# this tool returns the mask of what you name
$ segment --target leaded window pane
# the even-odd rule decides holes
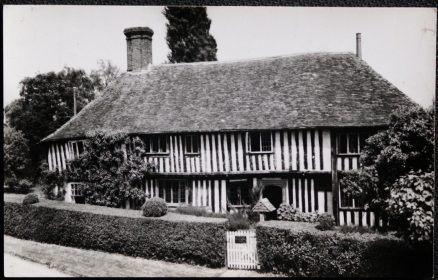
[[[260,142],[260,133],[258,132],[251,132],[250,134],[249,132],[250,142],[251,151],[256,152],[261,151]]]
[[[262,151],[271,151],[272,149],[272,141],[271,134],[267,132],[263,132],[265,133],[261,133],[261,139]]]
[[[350,134],[349,137],[349,153],[358,153],[358,135],[356,134]]]

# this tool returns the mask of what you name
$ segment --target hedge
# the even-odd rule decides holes
[[[97,214],[88,212],[59,209],[38,205],[22,205],[11,202],[4,202],[4,233],[18,238],[79,248],[97,250],[113,253],[118,253],[129,256],[163,260],[174,262],[204,265],[211,267],[223,267],[225,263],[226,248],[225,229],[225,223],[215,223],[199,222],[195,223],[170,221],[141,217],[139,213],[139,218]]]
[[[304,230],[298,231],[265,226],[257,226],[257,245],[260,264],[263,271],[281,272],[291,276],[330,277],[383,277],[387,276],[396,277],[432,277],[432,246],[414,248],[407,243],[394,237],[371,234],[343,234],[332,231],[316,232]]]

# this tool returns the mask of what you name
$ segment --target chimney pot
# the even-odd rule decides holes
[[[127,71],[137,71],[146,70],[151,63],[152,65],[152,42],[153,30],[147,27],[134,27],[130,28],[125,28],[124,32],[127,42]]]
[[[362,54],[361,41],[361,33],[356,33],[356,55],[357,57],[362,58]]]

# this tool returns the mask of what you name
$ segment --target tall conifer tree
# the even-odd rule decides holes
[[[171,52],[168,55],[168,60],[172,63],[210,61],[216,61],[217,44],[214,38],[209,32],[211,21],[208,17],[205,7],[166,7],[163,12],[168,21],[166,25],[167,31],[166,40]]]

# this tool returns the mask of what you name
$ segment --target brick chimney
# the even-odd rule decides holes
[[[356,33],[356,55],[358,58],[362,58],[362,54],[361,41],[361,33]]]
[[[127,71],[139,71],[147,69],[148,65],[152,63],[152,42],[153,30],[147,27],[132,27],[124,30],[127,42]]]

